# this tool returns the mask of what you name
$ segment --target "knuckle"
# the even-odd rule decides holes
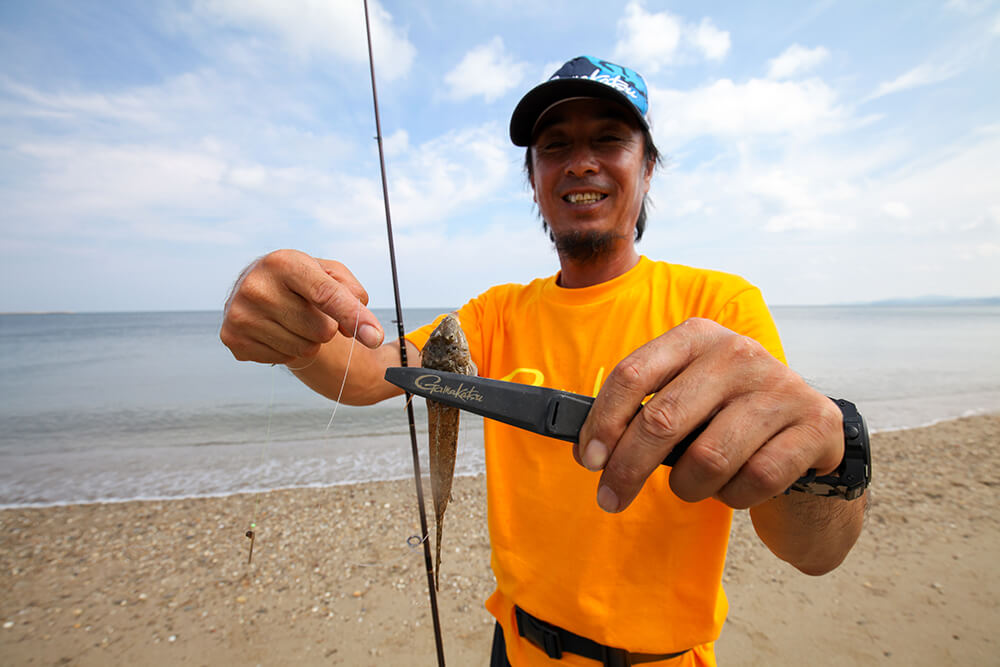
[[[311,302],[327,307],[335,307],[341,304],[343,300],[343,291],[340,284],[336,280],[322,279],[317,279],[309,287],[309,293],[308,297]]]
[[[251,315],[247,308],[235,307],[230,309],[226,317],[222,330],[229,338],[235,339],[246,331],[252,328],[258,319]]]
[[[238,343],[235,336],[227,325],[223,325],[219,335],[221,342],[228,348],[233,349],[231,348]]]
[[[804,409],[797,423],[792,426],[800,435],[804,443],[819,444],[823,442],[833,434],[837,434],[836,439],[839,443],[843,419],[842,414],[833,402],[823,397],[819,397]]]
[[[718,325],[713,321],[708,319],[696,317],[692,317],[684,321],[680,326],[697,336],[703,336],[712,332]]]
[[[765,452],[760,452],[745,464],[741,472],[745,483],[755,494],[774,495],[784,489],[783,481],[786,477],[786,472],[783,465]]]
[[[271,252],[264,256],[259,261],[259,266],[265,269],[270,270],[280,269],[292,263],[299,255],[298,251],[287,249],[280,249]]]
[[[345,264],[337,260],[324,260],[323,264],[327,265],[327,271],[337,275],[337,276],[350,275],[350,271]]]
[[[268,295],[270,291],[267,286],[267,279],[262,276],[256,271],[251,271],[244,279],[234,297],[231,310],[239,312],[239,306],[248,303],[258,303],[266,301]]]
[[[242,338],[228,330],[224,329],[220,333],[220,338],[224,345],[228,348],[235,359],[239,361],[247,361],[251,360],[245,342]]]
[[[670,396],[658,396],[657,400],[648,402],[640,411],[638,417],[638,426],[642,434],[654,441],[669,440],[682,435],[679,430],[679,424],[683,423],[683,413]]]
[[[610,384],[612,388],[616,388],[631,394],[642,390],[643,382],[643,368],[636,358],[630,356],[625,359],[616,366],[609,375],[606,384]]]
[[[698,476],[704,479],[713,479],[727,475],[731,472],[732,462],[725,449],[721,444],[702,436],[695,445],[691,446],[683,456],[698,472]]]
[[[796,374],[782,364],[779,369],[777,368],[766,376],[765,380],[772,393],[779,396],[785,396],[794,395],[803,390],[808,388],[804,381]]]
[[[733,334],[728,336],[724,344],[727,356],[734,361],[741,361],[752,360],[760,356],[764,349],[756,340],[744,335]]]
[[[705,326],[706,321],[704,318],[692,317],[683,321],[680,326],[685,328],[697,330]]]
[[[834,403],[824,397],[820,402],[818,412],[815,418],[816,422],[823,431],[836,430],[842,428],[843,420],[843,415]]]

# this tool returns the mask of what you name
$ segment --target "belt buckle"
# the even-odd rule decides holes
[[[549,658],[556,659],[561,659],[563,655],[560,638],[557,632],[549,628],[542,628],[543,647]]]
[[[618,648],[611,647],[604,645],[600,645],[602,650],[602,662],[604,667],[632,667],[631,657],[628,651]]]
[[[521,634],[527,638],[544,651],[552,659],[561,659],[563,655],[560,636],[556,630],[550,627],[539,619],[536,619],[525,613],[517,613],[517,620]],[[515,609],[520,612],[519,608]]]

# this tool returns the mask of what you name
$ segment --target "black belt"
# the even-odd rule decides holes
[[[568,652],[598,661],[606,667],[628,667],[636,664],[666,660],[681,656],[689,650],[666,654],[631,653],[623,649],[607,646],[548,623],[537,618],[515,605],[515,613],[519,634],[544,651],[551,659],[561,659],[563,652]]]

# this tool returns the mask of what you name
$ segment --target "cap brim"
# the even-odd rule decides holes
[[[514,145],[525,147],[530,145],[534,128],[540,116],[553,105],[563,100],[578,97],[590,97],[607,99],[618,103],[630,111],[644,129],[649,129],[646,120],[626,95],[604,84],[587,79],[568,78],[551,80],[540,84],[525,94],[516,107],[511,117],[510,126],[510,136]]]

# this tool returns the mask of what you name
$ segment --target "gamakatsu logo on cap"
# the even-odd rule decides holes
[[[619,75],[611,76],[607,74],[602,74],[600,69],[595,68],[590,75],[581,75],[568,78],[585,79],[592,80],[616,89],[624,93],[633,99],[638,99],[639,95],[632,85]]]

